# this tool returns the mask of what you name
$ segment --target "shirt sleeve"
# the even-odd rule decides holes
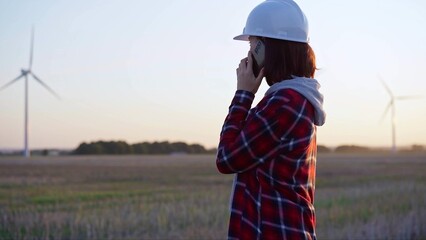
[[[283,127],[279,117],[282,113],[281,108],[286,100],[284,97],[272,97],[266,100],[267,102],[263,104],[261,108],[255,108],[254,111],[249,113],[251,105],[254,99],[254,94],[248,91],[238,90],[235,95],[229,108],[229,112],[226,118],[221,132],[217,155],[216,163],[218,170],[222,173],[239,173],[247,171],[268,159],[275,156],[279,148],[281,136],[283,133]]]

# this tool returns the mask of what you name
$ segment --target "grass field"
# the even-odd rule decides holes
[[[228,221],[228,204],[233,176],[219,174],[216,169],[214,156],[181,155],[177,156],[102,156],[38,157],[27,159],[19,157],[0,157],[0,239],[225,239]],[[355,155],[321,154],[318,159],[316,192],[317,234],[319,239],[426,239],[426,154],[400,154],[394,155]]]

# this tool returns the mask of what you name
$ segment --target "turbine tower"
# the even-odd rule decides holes
[[[391,110],[391,116],[392,136],[392,152],[396,152],[397,151],[396,144],[396,117],[395,102],[398,100],[405,100],[409,99],[420,98],[420,96],[395,96],[387,85],[384,81],[379,75],[378,77],[379,79],[383,85],[390,97],[390,100],[382,116],[381,120],[382,122],[384,118],[389,110],[390,108]]]
[[[6,88],[19,80],[19,79],[24,78],[25,80],[25,107],[24,134],[24,153],[23,153],[25,157],[29,157],[30,153],[28,143],[28,75],[32,76],[34,79],[57,98],[60,99],[59,95],[57,94],[46,84],[38,77],[33,73],[32,68],[33,57],[34,35],[34,27],[33,27],[31,32],[30,53],[29,65],[28,69],[21,69],[21,74],[17,77],[1,87],[0,91]]]

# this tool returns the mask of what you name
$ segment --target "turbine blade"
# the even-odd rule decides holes
[[[6,88],[12,84],[17,81],[25,75],[23,74],[20,75],[14,79],[12,80],[8,83],[4,85],[0,88],[0,91]]]
[[[57,94],[46,84],[39,78],[33,73],[31,72],[30,74],[33,76],[36,81],[37,81],[51,93],[57,98],[60,100],[61,100],[61,99],[58,94]]]
[[[392,101],[391,103],[390,101],[386,108],[383,114],[382,115],[381,120],[380,118],[380,122],[384,122],[383,121],[385,117],[392,105]]]
[[[382,84],[385,88],[388,93],[391,97],[392,98],[394,97],[392,92],[385,82],[381,77],[379,74],[378,77]]]
[[[417,95],[412,95],[410,96],[397,96],[396,99],[399,100],[415,99],[419,99],[424,97],[423,96]]]
[[[30,50],[30,55],[29,66],[29,70],[31,70],[32,66],[33,57],[33,53],[34,39],[34,25],[32,28],[31,35]]]

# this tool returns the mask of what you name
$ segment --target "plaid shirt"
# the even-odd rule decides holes
[[[316,152],[316,127],[313,122],[315,110],[308,100],[302,95],[292,89],[281,89],[264,97],[255,108],[250,110],[255,95],[250,92],[241,90],[237,91],[229,108],[229,113],[225,120],[221,134],[216,163],[219,171],[226,174],[237,173],[234,182],[228,235],[228,239],[316,239],[315,231],[314,192],[315,186]]]

